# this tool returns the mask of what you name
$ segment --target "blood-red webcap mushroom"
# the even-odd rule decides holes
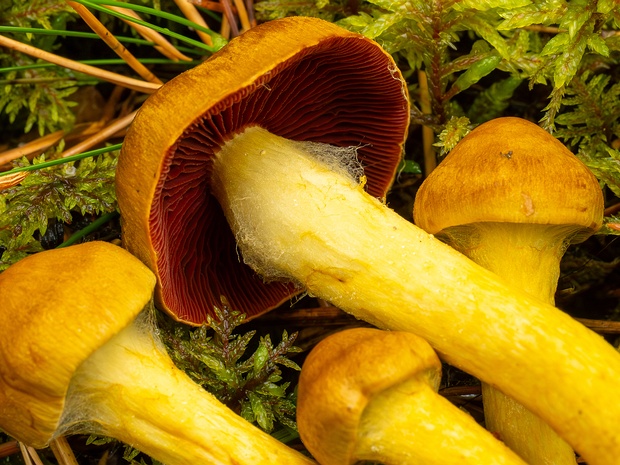
[[[606,465],[620,455],[620,404],[615,401],[620,378],[620,356],[609,343],[555,308],[506,285],[499,278],[396,214],[379,199],[390,182],[406,132],[408,109],[405,84],[390,57],[374,42],[316,19],[298,17],[269,22],[240,36],[206,62],[168,82],[144,103],[127,133],[117,171],[118,196],[126,246],[159,274],[160,297],[176,295],[175,303],[209,311],[204,289],[211,286],[242,311],[265,297],[262,279],[287,289],[271,302],[280,302],[295,286],[379,327],[409,331],[426,339],[445,360],[498,387],[546,420],[594,465]],[[231,257],[226,263],[242,258],[258,274],[223,265],[212,269],[216,254]],[[208,208],[225,215],[206,218]],[[206,230],[220,231],[207,242]]]
[[[298,388],[297,421],[300,435],[307,448],[322,465],[348,465],[362,461],[369,461],[390,465],[526,465],[519,457],[480,425],[468,414],[458,408],[437,393],[442,373],[441,362],[429,344],[419,337],[407,332],[381,330],[369,328],[357,328],[338,332],[324,339],[311,350],[302,368]]]
[[[414,205],[414,218],[417,225],[440,238],[481,265],[502,277],[510,284],[553,305],[560,272],[560,261],[568,245],[583,241],[601,227],[604,207],[602,192],[596,178],[583,163],[555,138],[535,124],[521,118],[505,117],[492,120],[479,126],[458,143],[450,153],[420,186]],[[482,384],[486,425],[531,465],[576,464],[574,451],[542,421],[510,398],[487,384]]]
[[[236,133],[259,127],[291,140],[321,142],[341,147],[358,146],[357,154],[349,150],[347,155],[353,164],[355,156],[364,167],[368,192],[382,198],[390,186],[400,159],[409,121],[409,106],[405,85],[391,57],[372,41],[327,22],[312,18],[295,17],[268,23],[247,32],[202,64],[168,83],[165,91],[154,96],[141,111],[124,143],[117,173],[117,194],[123,218],[123,238],[125,246],[147,264],[158,276],[157,305],[180,321],[200,325],[219,303],[221,294],[227,296],[232,308],[241,309],[250,319],[278,305],[302,290],[289,283],[265,281],[240,261],[234,237],[210,186],[215,152]],[[250,144],[261,147],[255,138]]]
[[[283,464],[310,465],[314,462],[263,432],[233,412],[175,367],[153,330],[148,309],[155,283],[154,275],[137,259],[121,248],[105,242],[89,242],[81,245],[41,252],[17,262],[0,275],[0,428],[20,441],[35,448],[44,447],[54,438],[65,433],[93,433],[113,437],[133,446],[168,465],[225,464]]]

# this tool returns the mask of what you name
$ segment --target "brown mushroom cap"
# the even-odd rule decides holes
[[[117,170],[117,193],[123,221],[123,237],[125,246],[151,268],[158,277],[156,296],[159,305],[180,321],[201,325],[224,295],[233,307],[246,313],[251,318],[277,306],[298,291],[290,283],[266,283],[239,259],[234,237],[209,187],[213,155],[226,140],[247,127],[257,125],[279,136],[294,140],[319,142],[342,146],[359,146],[358,156],[365,169],[368,193],[381,198],[392,183],[407,132],[409,110],[406,87],[391,57],[372,41],[316,18],[292,17],[263,24],[243,34],[202,64],[170,81],[145,102],[126,136]]]
[[[586,166],[560,142],[547,132],[535,124],[517,117],[501,117],[482,124],[461,140],[451,152],[427,178],[417,193],[414,206],[415,223],[427,232],[435,234],[450,227],[482,222],[523,223],[556,225],[574,225],[584,230],[584,234],[575,236],[574,242],[587,237],[601,227],[603,214],[603,203],[602,192],[596,179]]]
[[[36,447],[44,447],[52,437],[61,416],[69,383],[77,367],[97,349],[132,321],[150,300],[155,283],[154,275],[137,259],[121,248],[105,242],[90,242],[70,247],[41,252],[21,260],[0,274],[0,326],[2,333],[0,340],[0,428],[24,443]]]
[[[437,391],[441,377],[441,362],[426,340],[407,332],[397,331],[382,331],[372,328],[355,328],[331,335],[324,339],[311,351],[303,365],[298,386],[297,420],[301,437],[308,449],[320,463],[350,464],[355,456],[356,439],[359,431],[362,413],[374,395],[413,378],[418,378],[421,385],[430,386]]]

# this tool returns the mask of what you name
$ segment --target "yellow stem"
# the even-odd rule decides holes
[[[310,465],[314,462],[260,430],[233,412],[176,368],[159,341],[154,338],[149,323],[139,320],[131,324],[100,348],[83,363],[73,377],[68,391],[67,402],[58,434],[63,434],[63,430],[77,433],[83,428],[118,439],[169,465],[193,465],[200,464],[223,465],[237,464],[260,465],[286,464],[291,465]]]
[[[539,224],[497,223],[488,222],[450,228],[442,234],[451,245],[485,268],[492,271],[505,280],[508,284],[552,305],[560,273],[560,262],[575,227]],[[531,465],[576,465],[576,458],[572,448],[541,419],[518,402],[484,382],[482,388],[486,426]]]
[[[249,128],[225,144],[214,161],[212,190],[228,219],[245,261],[267,278],[288,279],[302,284],[309,292],[378,327],[412,332],[427,340],[448,362],[501,389],[549,422],[561,434],[593,465],[610,465],[620,456],[620,405],[617,401],[617,390],[620,383],[620,354],[600,337],[552,306],[507,286],[491,273],[404,219],[365,192],[357,182],[319,161],[296,143],[274,136],[259,128]]]
[[[437,235],[443,240],[481,266],[497,274],[511,286],[542,300],[550,305],[554,305],[554,297],[560,273],[560,261],[567,247],[567,240],[576,229],[572,225],[564,226],[487,222],[448,228]]]
[[[502,443],[476,423],[474,419],[434,391],[431,386],[418,380],[412,380],[389,389],[373,397],[363,413],[357,445],[357,458],[389,465],[509,465],[526,465],[523,461]]]

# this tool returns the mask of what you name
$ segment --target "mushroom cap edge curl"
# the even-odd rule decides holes
[[[277,135],[294,140],[320,142],[342,147],[357,146],[359,159],[365,170],[367,192],[382,198],[391,185],[401,156],[409,122],[409,105],[406,86],[391,56],[373,41],[316,18],[293,17],[268,22],[244,33],[199,66],[178,76],[163,86],[144,103],[127,134],[117,168],[117,194],[122,217],[124,246],[151,268],[158,277],[156,296],[157,304],[177,319],[191,324],[202,324],[211,308],[218,305],[223,294],[232,306],[246,312],[249,319],[279,305],[301,290],[289,283],[265,282],[239,260],[234,238],[216,200],[209,193],[211,162],[214,152],[233,134],[253,125],[258,125]]]
[[[433,235],[451,227],[480,222],[574,225],[576,230],[573,242],[583,241],[601,227],[604,207],[602,193],[597,180],[589,169],[557,139],[535,124],[524,119],[515,117],[500,117],[480,125],[462,139],[441,163],[441,167],[427,178],[416,195],[414,206],[415,224]],[[571,196],[566,195],[567,190],[571,190]]]

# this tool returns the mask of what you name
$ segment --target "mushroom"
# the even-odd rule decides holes
[[[165,84],[143,104],[126,136],[117,169],[117,191],[126,246],[159,274],[160,297],[175,294],[177,300],[198,298],[191,307],[209,309],[208,301],[199,294],[184,291],[213,286],[231,302],[244,296],[264,307],[262,279],[293,289],[289,283],[381,328],[409,331],[426,339],[446,361],[503,390],[549,422],[593,465],[609,463],[620,455],[619,405],[615,399],[620,379],[620,355],[606,341],[554,307],[507,286],[499,278],[393,212],[378,197],[390,181],[405,132],[408,109],[404,82],[390,58],[372,41],[316,19],[295,17],[269,22],[246,32],[205,62]],[[215,253],[238,259],[238,251],[257,273],[253,288],[247,282],[250,272],[223,266],[211,269]],[[357,178],[355,166],[355,149],[365,174]],[[225,212],[223,217],[205,217],[208,208]],[[206,230],[220,231],[209,243]],[[175,279],[164,281],[162,271]],[[229,283],[225,292],[220,283]]]
[[[305,446],[322,465],[346,465],[364,461],[378,462],[386,465],[424,465],[469,464],[481,465],[526,464],[518,456],[481,426],[468,414],[458,408],[437,393],[442,373],[441,361],[427,342],[408,332],[386,331],[370,328],[354,328],[333,334],[322,340],[312,349],[303,365],[298,386],[297,422],[300,435]]]
[[[552,305],[560,272],[560,261],[569,244],[581,242],[601,227],[604,207],[602,193],[597,180],[585,165],[555,138],[535,124],[521,118],[506,117],[495,119],[480,125],[458,143],[451,152],[427,178],[418,191],[414,206],[415,224],[435,235],[486,268],[494,272],[509,283]],[[541,419],[501,392],[483,382],[483,392],[486,425],[530,464],[576,464],[575,455],[571,447],[551,430]]]
[[[156,305],[181,322],[198,325],[204,323],[225,294],[233,308],[242,308],[249,320],[285,302],[302,290],[289,283],[277,282],[266,283],[249,268],[240,262],[235,241],[210,186],[215,152],[236,133],[259,127],[291,140],[322,142],[340,147],[359,146],[357,152],[349,150],[348,160],[355,168],[356,156],[365,167],[368,192],[377,197],[383,197],[391,184],[400,159],[409,121],[409,106],[405,84],[391,57],[372,41],[316,18],[295,17],[270,22],[247,32],[197,67],[186,72],[167,84],[167,90],[151,98],[133,124],[132,135],[126,138],[117,173],[117,194],[122,212],[124,245],[152,269],[158,278]]]
[[[41,252],[17,262],[0,275],[0,326],[4,334],[0,341],[0,428],[20,441],[37,448],[44,447],[54,438],[65,433],[94,433],[113,437],[139,449],[160,461],[170,464],[270,464],[278,463],[310,465],[314,462],[268,435],[237,415],[175,367],[158,338],[153,332],[149,312],[141,312],[150,302],[155,282],[153,274],[137,259],[121,248],[105,242],[90,242],[81,245]]]

